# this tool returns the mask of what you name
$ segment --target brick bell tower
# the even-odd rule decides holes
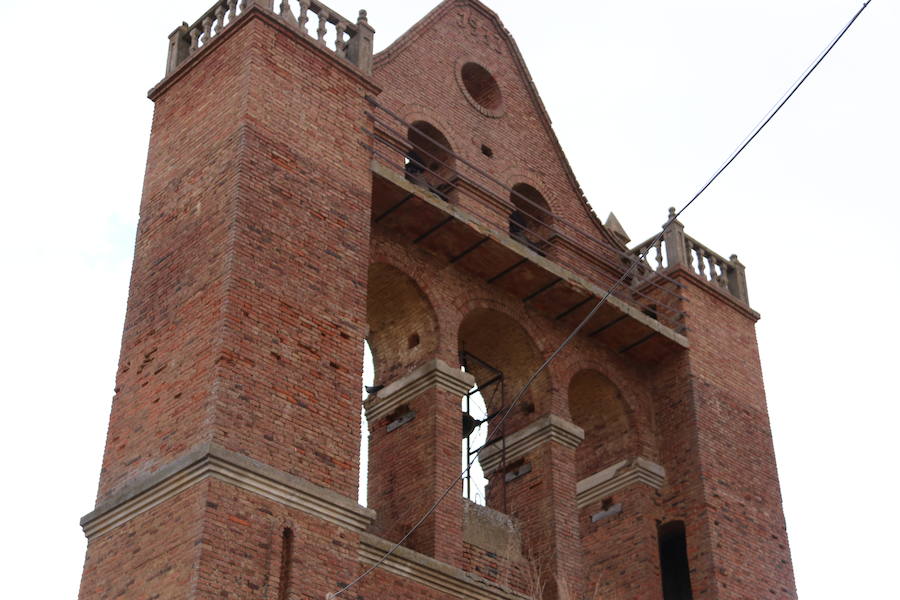
[[[170,35],[166,76],[149,94],[155,106],[124,334],[96,507],[81,522],[89,541],[79,599],[324,599],[374,564],[440,498],[439,508],[370,575],[338,597],[360,599],[692,599],[796,598],[754,331],[743,266],[696,242],[677,221],[661,242],[632,245],[613,214],[602,224],[584,199],[516,45],[495,14],[476,0],[445,0],[378,56],[365,12],[352,22],[317,0],[219,0],[192,25],[183,24]],[[461,463],[461,399],[477,388],[488,415],[501,414],[530,375],[635,260],[648,256],[501,424],[496,417],[468,425],[491,439],[477,459],[487,481],[483,504],[452,487]],[[372,348],[377,386],[363,405],[369,437],[368,507],[359,506],[360,396],[364,339]]]

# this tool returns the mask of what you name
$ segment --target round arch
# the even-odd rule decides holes
[[[568,402],[572,421],[584,430],[585,438],[576,450],[576,477],[580,480],[633,455],[636,442],[636,433],[632,426],[628,408],[620,390],[608,377],[595,369],[585,369],[576,373],[570,381],[568,389]]]
[[[536,251],[546,250],[552,242],[555,220],[549,204],[539,190],[527,183],[518,183],[512,186],[509,200],[513,207],[509,217],[509,232],[511,236]]]
[[[408,372],[417,365],[435,354],[439,343],[439,325],[433,306],[419,285],[403,271],[386,263],[374,263],[369,266],[367,306],[368,330],[367,338],[372,354],[375,372],[375,382],[382,384],[388,383]]]

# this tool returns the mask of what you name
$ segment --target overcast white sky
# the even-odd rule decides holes
[[[898,184],[900,2],[873,0],[860,21],[770,127],[682,219],[688,233],[721,254],[737,253],[747,266],[751,303],[763,315],[758,331],[795,570],[801,599],[900,598],[895,578],[900,530],[896,522],[899,395],[893,382],[897,369],[898,254],[894,230],[900,220]],[[163,75],[168,33],[183,20],[194,21],[212,0],[76,3],[5,0],[1,41],[7,91],[0,98],[0,165],[4,181],[0,245],[3,281],[0,365],[4,387],[0,439],[5,483],[0,502],[6,520],[0,554],[6,598],[75,598],[86,545],[77,520],[93,506],[116,367],[152,109],[145,92]],[[650,237],[665,220],[667,207],[684,203],[861,5],[861,0],[716,0],[572,1],[559,5],[523,0],[489,1],[517,40],[583,189],[602,218],[612,209],[635,241]],[[431,8],[432,2],[365,0],[380,49]],[[353,17],[361,0],[332,0],[330,6]]]

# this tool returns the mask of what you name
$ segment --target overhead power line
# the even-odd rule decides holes
[[[669,218],[647,249],[654,247],[660,240],[675,220],[703,194],[738,157],[769,123],[811,75],[848,31],[871,2],[867,0],[831,42],[826,47],[732,153],[690,200]],[[495,427],[495,431],[503,431],[502,426],[510,414],[533,383],[581,331],[606,302],[612,293],[618,289],[630,276],[637,266],[644,261],[647,250],[636,258],[629,267],[609,289],[590,311],[563,341],[531,375],[523,386],[515,395]],[[334,600],[356,585],[386,561],[434,512],[441,503],[468,473],[483,449],[499,438],[490,439],[468,459],[466,467],[444,491],[434,503],[397,543],[393,545],[379,560],[338,591],[326,595],[326,600]]]

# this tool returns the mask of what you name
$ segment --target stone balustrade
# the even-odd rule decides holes
[[[278,0],[278,9],[274,5],[276,0],[219,0],[192,25],[184,23],[169,35],[169,49],[166,70],[167,76],[195,54],[200,51],[217,35],[254,6],[273,13],[287,23],[289,27],[310,38],[339,57],[355,65],[366,74],[371,74],[372,64],[374,29],[368,24],[366,10],[361,10],[355,23],[346,18],[317,0]]]
[[[655,237],[633,247],[632,251],[635,255],[644,257],[643,271],[659,272],[680,265],[689,269],[713,286],[730,294],[745,304],[749,304],[744,265],[740,263],[736,254],[726,259],[691,237],[685,234],[683,225],[675,219],[660,239]],[[675,208],[670,208],[670,220],[675,216]]]

